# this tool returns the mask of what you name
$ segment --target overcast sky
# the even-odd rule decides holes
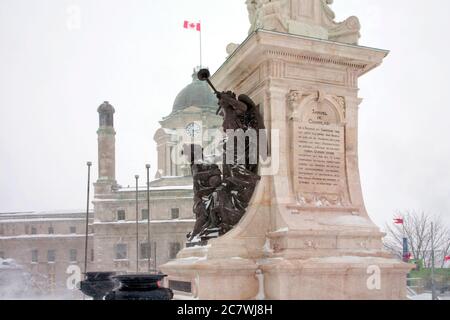
[[[147,161],[156,167],[156,149],[152,136],[159,126],[158,121],[170,113],[175,95],[190,82],[193,68],[198,65],[198,33],[181,28],[184,20],[203,21],[204,62],[213,72],[224,62],[226,45],[231,42],[242,42],[246,37],[249,26],[245,0],[0,0],[0,211],[53,210],[83,208],[85,203],[86,161],[97,162],[97,107],[107,99],[115,108],[117,179],[123,185],[133,184],[135,174],[144,175]],[[333,6],[339,21],[353,14],[360,18],[362,26],[362,45],[392,50],[384,64],[361,79],[360,97],[365,98],[361,108],[359,125],[360,167],[365,200],[370,215],[379,226],[390,220],[396,210],[412,209],[450,216],[450,125],[450,64],[449,60],[450,0],[336,0]],[[93,179],[98,178],[95,166]]]

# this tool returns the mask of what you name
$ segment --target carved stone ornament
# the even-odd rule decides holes
[[[249,34],[259,29],[283,32],[299,35],[352,44],[358,44],[361,26],[357,17],[353,16],[342,22],[335,22],[335,14],[330,7],[334,0],[246,0],[246,3],[249,15],[250,27]]]

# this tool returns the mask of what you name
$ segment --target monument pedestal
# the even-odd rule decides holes
[[[167,285],[186,288],[175,293],[197,299],[406,299],[406,275],[412,267],[392,258],[383,250],[382,239],[384,235],[370,219],[364,205],[359,175],[357,130],[359,105],[362,101],[357,95],[359,77],[380,65],[387,51],[258,29],[230,56],[213,77],[212,81],[218,89],[248,94],[261,107],[270,139],[268,160],[260,165],[261,178],[246,214],[235,228],[224,236],[210,241],[209,246],[183,249],[175,260],[161,267],[162,271],[169,275]]]
[[[406,275],[407,269],[395,259],[347,256],[341,257],[317,258],[304,260],[288,259],[270,261],[261,265],[264,278],[265,298],[269,300],[389,300],[406,299]],[[370,278],[376,276],[376,272],[380,274],[380,284]]]

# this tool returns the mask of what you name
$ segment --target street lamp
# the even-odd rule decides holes
[[[432,300],[438,300],[436,289],[435,278],[435,251],[434,244],[435,246],[434,239],[434,224],[435,223],[431,222],[431,257],[432,261],[431,270],[431,278],[432,296]]]
[[[86,277],[87,270],[88,250],[88,236],[89,230],[88,232],[89,221],[90,193],[90,174],[91,170],[92,162],[87,162],[88,171],[87,192],[87,200],[86,211],[86,215],[85,244],[85,254],[84,265],[84,269],[85,279]]]
[[[147,177],[147,210],[148,218],[147,216],[148,224],[148,231],[147,229],[148,235],[147,234],[148,241],[147,249],[148,261],[148,268],[149,274],[151,271],[151,228],[150,207],[150,178],[149,171],[152,165],[148,164],[146,165]]]
[[[139,201],[138,194],[138,187],[139,175],[135,175],[136,185],[136,273],[139,273],[139,208],[138,199]]]

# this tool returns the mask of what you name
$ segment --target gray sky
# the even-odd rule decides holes
[[[124,186],[132,184],[136,173],[144,176],[147,161],[156,167],[156,152],[152,134],[157,130],[159,120],[170,113],[176,94],[189,82],[193,67],[198,65],[198,33],[181,28],[184,20],[201,20],[203,25],[204,62],[213,72],[224,62],[226,44],[245,40],[249,26],[244,0],[0,0],[0,211],[45,210],[83,208],[85,202],[86,160],[97,161],[96,131],[98,124],[97,107],[106,99],[116,107],[116,154],[118,182]],[[360,165],[364,194],[369,213],[375,222],[380,225],[389,220],[396,210],[415,209],[440,214],[450,219],[450,148],[447,139],[450,135],[449,119],[450,47],[448,39],[450,2],[446,0],[419,1],[415,0],[336,0],[333,6],[339,20],[356,14],[362,22],[362,45],[392,50],[381,67],[362,78],[360,96],[365,99],[361,107],[359,127]],[[78,9],[80,13],[79,29],[73,19]],[[98,176],[94,167],[94,180]]]

